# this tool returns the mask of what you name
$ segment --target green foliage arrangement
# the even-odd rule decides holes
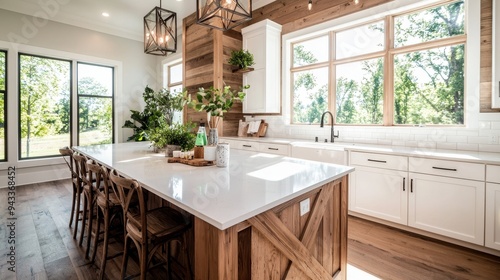
[[[246,94],[243,91],[243,89],[247,89],[251,86],[245,85],[238,91],[232,91],[230,86],[226,86],[222,89],[218,89],[211,87],[207,89],[203,88],[199,88],[198,92],[196,94],[196,98],[192,99],[190,94],[184,93],[184,103],[195,110],[200,112],[204,111],[208,113],[213,116],[223,117],[224,113],[231,109],[233,105],[235,100],[243,101]]]
[[[236,50],[231,52],[231,56],[228,61],[229,64],[235,66],[239,67],[241,69],[245,69],[253,65],[254,63],[254,59],[253,54],[251,54],[248,50],[244,50],[242,49],[240,50]]]
[[[181,150],[186,151],[192,150],[195,146],[196,135],[192,132],[195,125],[189,124],[173,124],[165,129],[165,140],[167,145],[177,145],[181,147]]]
[[[195,145],[196,136],[193,131],[195,125],[190,123],[184,124],[174,124],[168,125],[164,123],[152,129],[148,133],[149,139],[154,147],[158,149],[162,149],[169,145],[175,145],[180,146],[183,151],[188,151],[193,149]]]
[[[157,92],[146,86],[143,96],[145,107],[143,111],[131,110],[131,120],[127,120],[123,126],[123,128],[131,128],[134,130],[134,134],[128,138],[128,141],[132,140],[139,141],[146,141],[151,140],[149,134],[154,129],[157,127],[161,127],[164,123],[169,126],[172,122],[173,112],[182,110],[183,106],[183,94],[173,93],[168,90],[164,89]]]

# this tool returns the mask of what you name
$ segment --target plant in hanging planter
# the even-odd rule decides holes
[[[247,50],[246,50],[240,49],[242,50],[235,50],[231,52],[231,56],[228,61],[229,64],[237,67],[240,69],[246,69],[254,64],[254,58],[252,54]]]

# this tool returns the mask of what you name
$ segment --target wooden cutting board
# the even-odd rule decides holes
[[[168,163],[180,163],[189,165],[194,166],[208,166],[215,165],[215,161],[209,161],[199,158],[190,159],[174,158],[168,158]]]

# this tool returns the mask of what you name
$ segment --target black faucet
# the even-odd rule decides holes
[[[324,116],[328,113],[330,115],[331,119],[331,142],[334,143],[334,138],[338,138],[339,137],[339,133],[337,131],[337,135],[334,134],[334,121],[333,114],[329,111],[327,111],[323,113],[321,117],[320,127],[324,127]]]

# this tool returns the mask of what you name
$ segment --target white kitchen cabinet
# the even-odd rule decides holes
[[[487,164],[486,177],[487,182],[486,187],[486,205],[485,209],[486,213],[485,226],[485,246],[493,249],[500,250],[500,166],[488,165]]]
[[[312,160],[329,163],[339,164],[346,165],[347,163],[347,152],[342,149],[337,150],[309,147],[296,146],[292,146],[291,151],[291,156],[294,157],[303,159]]]
[[[246,92],[247,94],[243,102],[243,113],[280,113],[281,107],[280,66],[281,48],[281,25],[267,19],[265,19],[242,29],[243,41],[243,48],[253,54],[255,64],[253,65],[254,71],[248,72],[243,74],[243,84],[251,86]]]
[[[439,161],[432,159],[410,158],[409,163],[410,190],[409,194],[408,225],[423,230],[484,246],[484,214],[485,200],[484,165],[482,164],[448,161]],[[471,177],[479,180],[470,180]]]
[[[349,210],[400,224],[407,225],[407,195],[408,189],[407,182],[407,172],[360,166],[355,166],[355,170],[350,177],[349,204]]]
[[[381,219],[400,224],[407,225],[407,195],[408,191],[407,176],[407,157],[381,154],[377,154],[357,152],[351,152],[350,157],[351,166],[355,167],[355,171],[350,176],[349,203],[349,210]]]

